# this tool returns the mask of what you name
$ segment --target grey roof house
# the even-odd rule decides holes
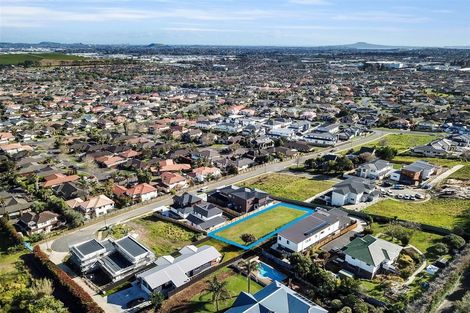
[[[138,283],[142,290],[150,294],[155,291],[161,292],[166,295],[171,291],[181,286],[190,281],[191,277],[217,264],[223,256],[212,246],[204,245],[206,246],[196,247],[192,245],[188,245],[180,250],[180,256],[175,258],[169,255],[160,257],[155,262],[157,266],[141,273],[137,275]]]
[[[245,292],[241,292],[233,304],[231,308],[226,311],[226,313],[259,313],[263,312],[278,313],[324,313],[328,312],[327,310],[314,303],[291,289],[276,281],[275,281],[253,295]]]

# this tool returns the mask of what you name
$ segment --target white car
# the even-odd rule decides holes
[[[410,200],[410,195],[406,194],[404,197],[405,200]]]
[[[416,199],[424,199],[424,196],[422,194],[416,193],[415,195]]]

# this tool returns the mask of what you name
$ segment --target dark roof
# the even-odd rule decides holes
[[[90,240],[77,245],[75,247],[81,254],[85,256],[99,251],[106,248],[103,245],[95,239]]]
[[[116,244],[133,256],[136,257],[143,254],[148,252],[149,251],[131,237],[127,236],[123,238],[116,241],[115,242]]]
[[[133,265],[132,263],[117,251],[114,252],[106,256],[101,259],[102,261],[111,271],[116,272],[127,268]]]
[[[217,216],[207,220],[203,220],[199,218],[193,214],[189,214],[191,215],[188,215],[187,220],[201,228],[201,229],[206,230],[215,226],[221,224],[225,222],[225,219],[221,216]]]
[[[210,218],[219,214],[223,212],[219,209],[219,208],[212,204],[208,203],[200,203],[202,204],[197,204],[193,206],[193,208],[194,212],[198,214],[207,218]]]
[[[176,208],[181,208],[191,206],[202,201],[202,199],[195,195],[187,192],[186,192],[179,196],[177,195],[176,194],[173,198],[173,207]]]

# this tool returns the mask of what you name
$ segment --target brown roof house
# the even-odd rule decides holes
[[[53,229],[57,227],[60,223],[58,219],[59,215],[53,212],[49,211],[44,211],[40,213],[29,212],[22,214],[17,223],[18,226],[28,235],[43,233],[49,233]]]

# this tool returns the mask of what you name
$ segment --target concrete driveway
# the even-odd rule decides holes
[[[133,286],[110,295],[106,299],[107,303],[119,312],[127,309],[127,304],[131,301],[140,298],[148,299],[148,295],[143,291],[137,285],[133,285]]]

